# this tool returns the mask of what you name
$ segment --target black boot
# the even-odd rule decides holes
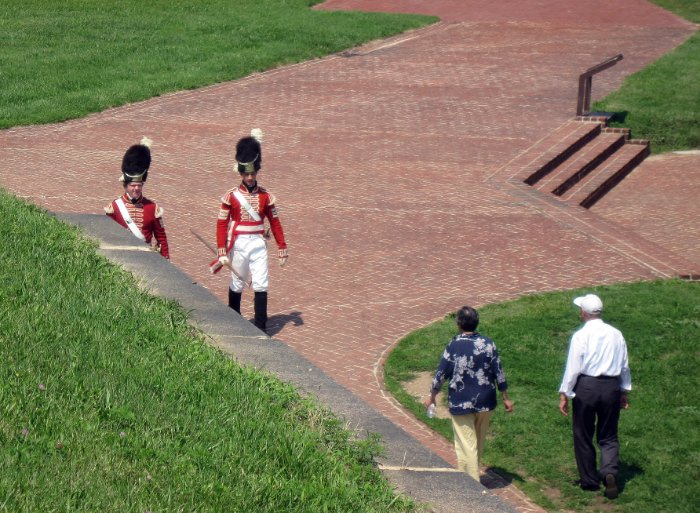
[[[267,317],[267,307],[268,295],[267,291],[261,292],[256,291],[254,297],[254,310],[255,314],[254,323],[256,327],[263,331],[267,330],[266,329]]]
[[[228,306],[238,313],[240,314],[240,309],[242,294],[242,292],[235,292],[229,288]]]

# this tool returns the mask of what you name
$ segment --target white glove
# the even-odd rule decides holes
[[[288,252],[286,248],[284,249],[279,249],[278,252],[278,258],[279,266],[282,267],[286,264],[288,257]]]
[[[218,259],[219,262],[222,266],[229,267],[230,261],[228,257],[229,256],[223,255],[221,256],[219,256]]]

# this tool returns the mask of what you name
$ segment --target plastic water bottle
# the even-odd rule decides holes
[[[436,409],[436,407],[434,403],[431,403],[427,409],[427,414],[428,418],[432,418],[431,419],[435,417]]]

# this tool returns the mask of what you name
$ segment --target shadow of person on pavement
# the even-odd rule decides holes
[[[300,326],[304,324],[301,312],[294,311],[287,314],[280,314],[269,316],[267,324],[267,334],[272,337],[281,331],[285,325],[291,323],[295,326]]]

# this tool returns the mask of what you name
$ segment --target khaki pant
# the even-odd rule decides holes
[[[484,412],[463,415],[451,416],[454,435],[454,441],[455,449],[458,461],[458,468],[469,475],[478,482],[479,480],[479,466],[485,440],[489,427],[492,411]]]

